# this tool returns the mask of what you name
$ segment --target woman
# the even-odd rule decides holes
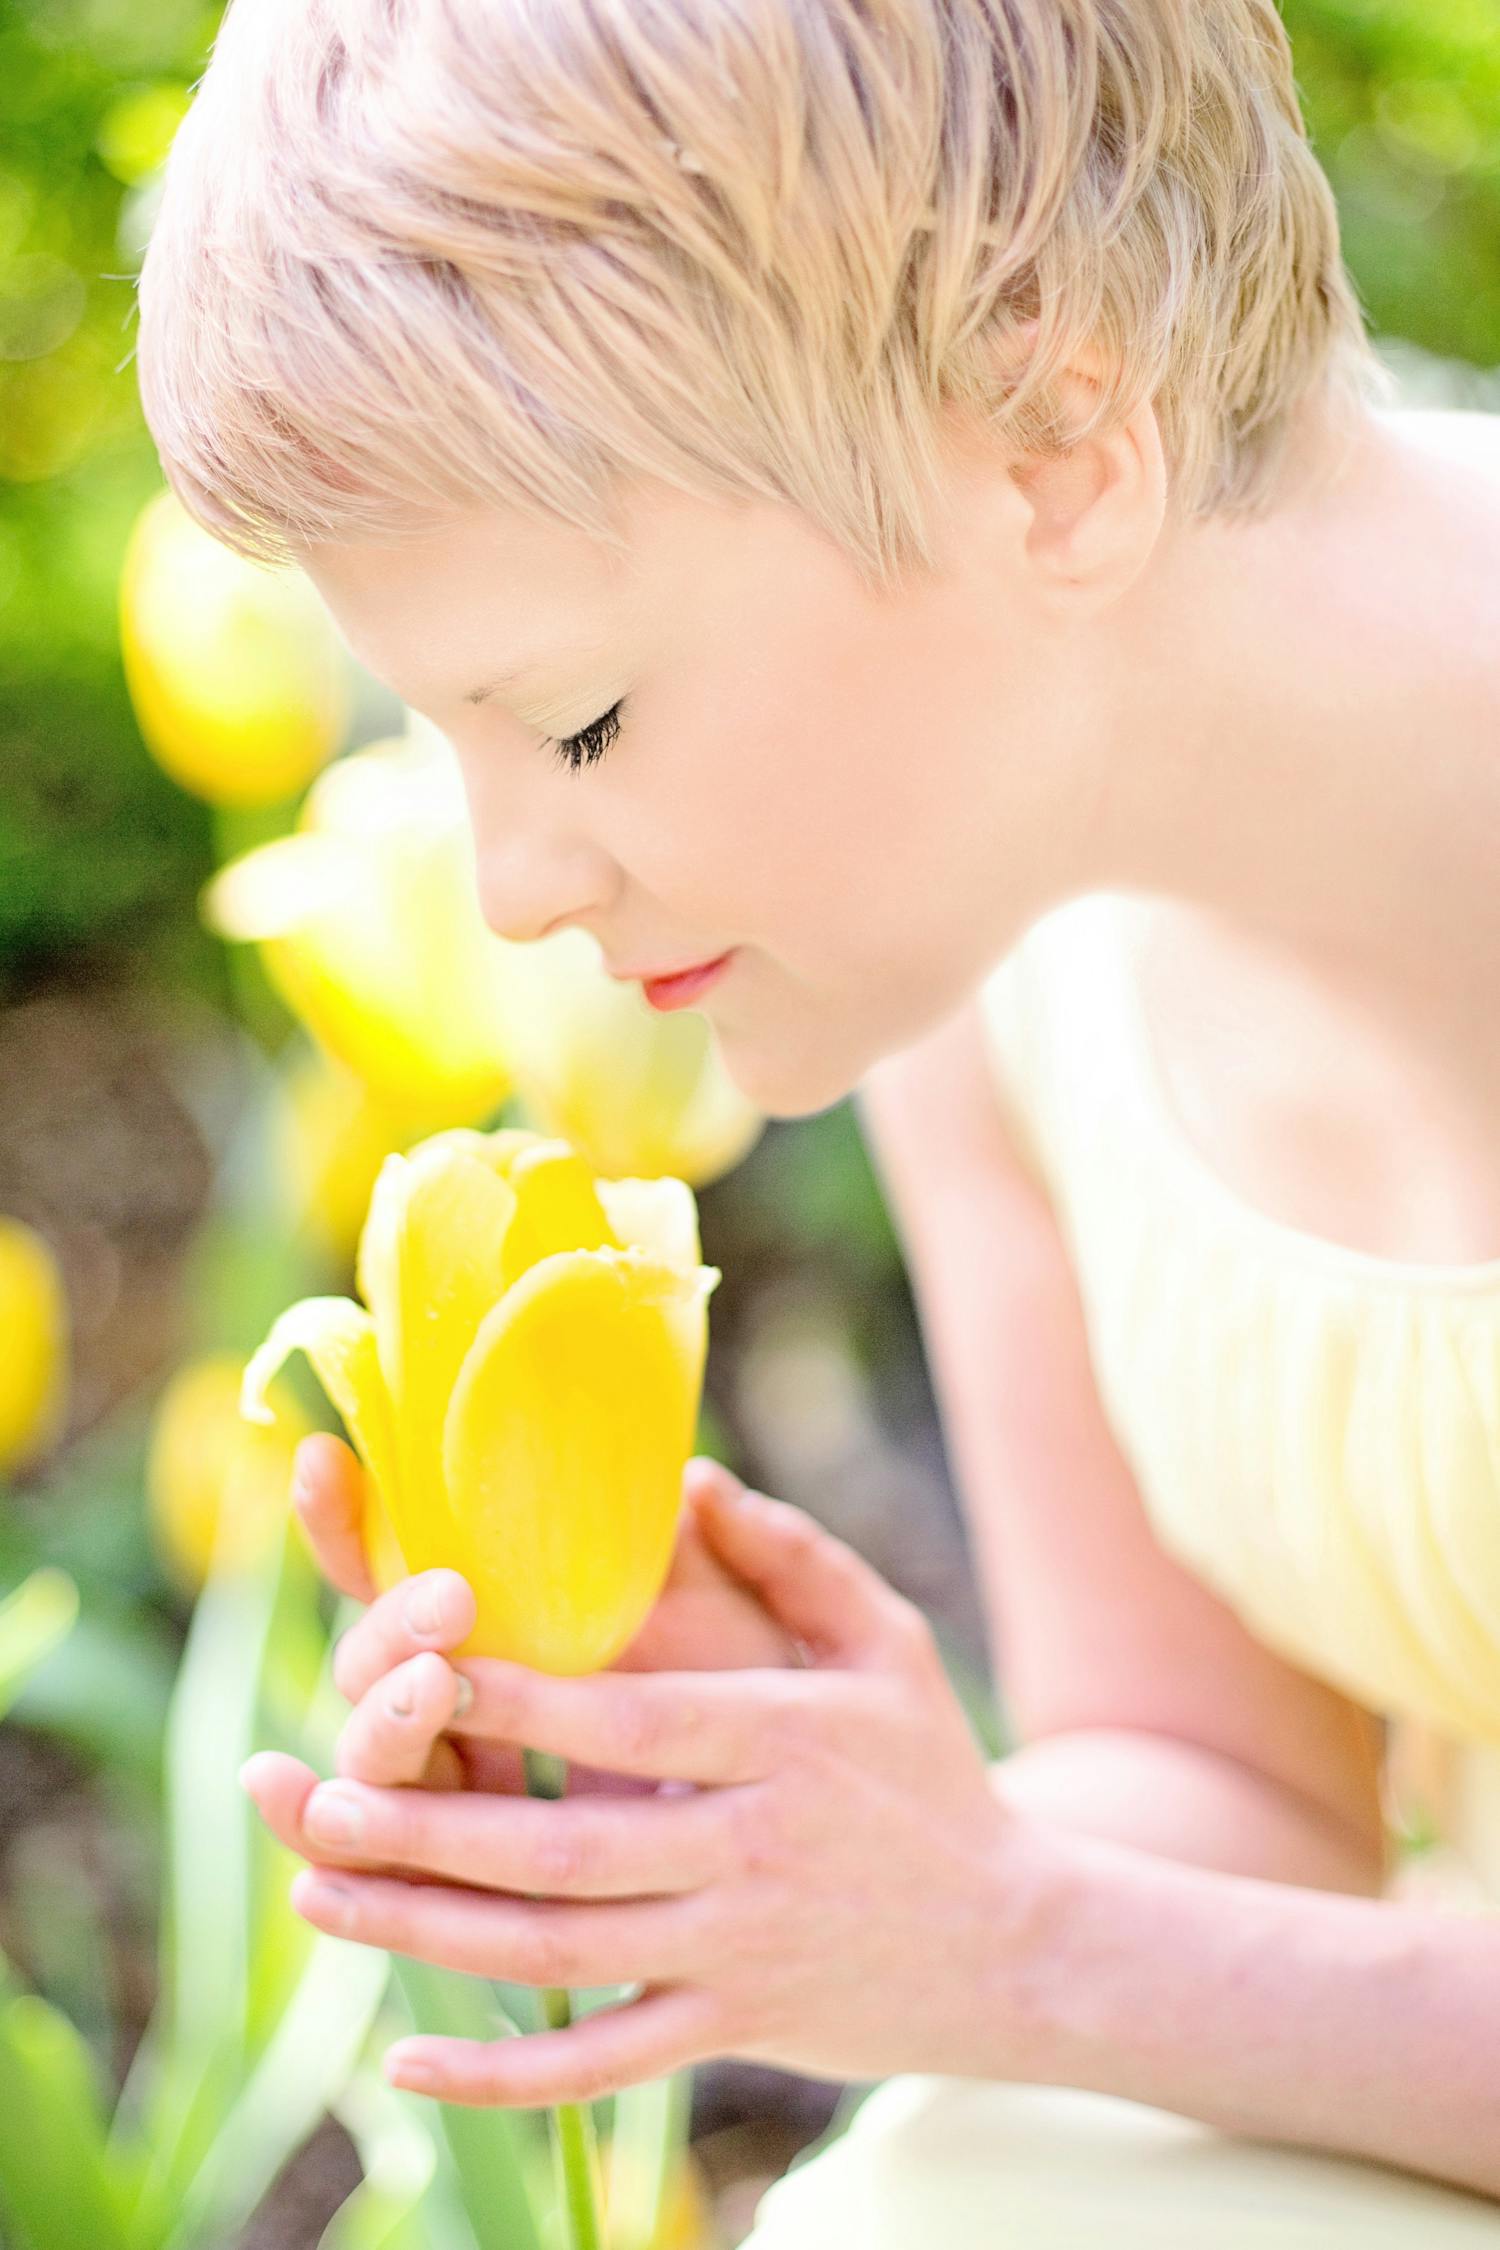
[[[645,1990],[569,2029],[494,2044],[407,2040],[388,2067],[448,2101],[538,2104],[596,2094],[717,2053],[881,2085],[844,2136],[766,2195],[752,2249],[1067,2241],[1489,2241],[1500,2191],[1500,1942],[1491,1919],[1387,1894],[1383,1726],[1420,1723],[1474,1755],[1464,1842],[1499,1820],[1500,1554],[1500,1051],[1492,868],[1500,823],[1500,432],[1483,417],[1392,412],[1362,330],[1273,0],[821,0],[599,7],[590,0],[236,0],[170,168],[141,287],[141,390],[169,480],[204,523],[247,551],[301,560],[363,661],[448,736],[463,767],[487,917],[512,940],[583,924],[617,973],[651,978],[721,960],[699,998],[732,1076],[772,1115],[805,1115],[856,1089],[907,1245],[1021,1749],[987,1769],[917,1611],[809,1519],[700,1462],[672,1585],[622,1667],[573,1682],[443,1656],[469,1629],[469,1589],[448,1571],[376,1600],[357,1541],[357,1463],[326,1437],[304,1448],[303,1514],[330,1579],[372,1606],[339,1646],[344,1790],[269,1752],[246,1775],[269,1825],[330,1879],[298,1878],[296,1903],[319,1927],[493,1977]],[[517,1741],[576,1760],[588,1787],[564,1804],[518,1802]]]

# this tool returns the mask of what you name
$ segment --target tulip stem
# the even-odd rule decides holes
[[[553,2105],[549,2110],[553,2155],[559,2194],[566,2217],[568,2250],[605,2250],[599,2213],[597,2144],[591,2103]],[[522,1749],[527,1792],[537,1798],[559,1799],[566,1793],[567,1762],[553,1754]],[[573,2020],[570,1997],[566,1988],[543,1988],[540,1993],[541,2010],[548,2029],[566,2028]]]

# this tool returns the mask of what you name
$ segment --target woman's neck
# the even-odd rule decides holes
[[[1493,906],[1500,832],[1500,417],[1395,412],[1370,413],[1325,479],[1262,521],[1190,524],[1174,534],[1115,612],[1107,756],[1077,889],[1122,888],[1167,894],[1280,946],[1331,978],[1412,1000],[1453,979],[1456,960],[1500,973],[1500,923]]]

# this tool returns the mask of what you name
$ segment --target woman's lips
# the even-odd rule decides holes
[[[659,1011],[689,1006],[714,982],[728,964],[732,950],[715,959],[669,976],[641,980],[643,994],[650,1005]]]

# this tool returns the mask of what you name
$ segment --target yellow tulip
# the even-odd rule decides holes
[[[305,573],[254,563],[215,540],[190,517],[170,491],[161,491],[143,507],[127,543],[120,584],[121,645],[126,679],[144,740],[156,760],[179,785],[214,804],[242,806],[274,804],[299,791],[333,754],[347,729],[351,694],[351,662],[327,611]]]
[[[314,1426],[293,1403],[281,1401],[272,1427],[247,1426],[238,1409],[246,1361],[230,1351],[199,1355],[176,1371],[158,1398],[151,1425],[146,1464],[148,1519],[156,1549],[168,1571],[190,1592],[200,1589],[212,1568],[233,1573],[253,1569],[267,1553],[286,1522],[294,1447]]]
[[[461,780],[446,741],[435,735],[425,739],[397,738],[366,746],[327,767],[307,794],[295,833],[269,841],[226,865],[204,890],[201,908],[210,927],[226,939],[258,942],[267,972],[290,1007],[323,1047],[388,1104],[460,1124],[480,1123],[505,1100],[511,1085],[501,1001],[498,946],[479,909]]]
[[[591,935],[576,927],[549,938],[505,947],[505,1008],[516,1087],[539,1128],[569,1140],[598,1171],[646,1176],[677,1175],[696,1187],[709,1183],[740,1161],[764,1130],[764,1116],[737,1088],[720,1063],[707,1017],[693,1009],[665,1015],[651,1009],[637,984],[610,978]]]
[[[476,1625],[455,1653],[503,1656],[560,1675],[604,1668],[631,1642],[656,1600],[673,1555],[683,1466],[693,1445],[707,1341],[707,1299],[721,1274],[702,1263],[693,1191],[680,1179],[596,1178],[568,1143],[512,1127],[486,1133],[454,1127],[384,1162],[359,1244],[355,1274],[361,1299],[307,1298],[280,1315],[246,1369],[241,1409],[256,1420],[271,1419],[265,1387],[293,1350],[305,1351],[367,1468],[372,1507],[365,1538],[378,1587],[438,1565],[461,1571],[477,1598]]]
[[[0,1455],[0,1477],[8,1477],[46,1452],[60,1437],[66,1416],[71,1330],[66,1292],[58,1262],[44,1238],[21,1221],[0,1216]]]

